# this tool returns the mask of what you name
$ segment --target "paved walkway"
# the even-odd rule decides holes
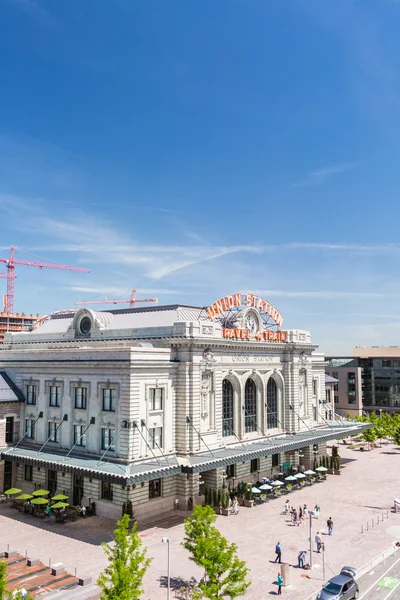
[[[340,453],[346,464],[340,476],[329,476],[326,482],[311,486],[252,509],[241,508],[238,516],[218,517],[217,524],[224,536],[238,545],[240,557],[246,560],[251,570],[252,585],[246,596],[246,600],[262,600],[276,592],[277,565],[271,562],[274,558],[274,548],[277,541],[281,543],[283,561],[296,565],[298,551],[304,548],[308,550],[308,529],[306,523],[294,528],[282,512],[286,497],[297,507],[306,503],[309,508],[318,503],[321,507],[320,521],[315,521],[313,535],[320,529],[326,545],[326,578],[333,576],[345,564],[358,567],[374,557],[396,539],[400,539],[400,515],[390,511],[394,498],[400,495],[396,482],[399,471],[400,451],[388,444],[365,453],[353,451],[340,444]],[[90,575],[95,579],[106,564],[103,550],[100,545],[101,540],[111,541],[114,523],[96,516],[61,526],[51,522],[44,522],[21,515],[5,505],[0,505],[0,528],[1,550],[9,548],[41,559],[44,563],[61,561],[72,574]],[[166,600],[166,588],[167,546],[160,541],[165,535],[171,539],[171,572],[173,588],[177,589],[192,577],[200,577],[202,573],[190,560],[181,544],[183,537],[183,526],[174,516],[165,522],[157,522],[157,526],[144,529],[142,535],[149,554],[154,559],[146,576],[144,600]],[[290,600],[302,600],[321,586],[322,578],[321,555],[314,553],[315,569],[307,572],[291,567],[291,585],[283,590],[283,596]],[[326,536],[326,520],[331,515],[335,525],[333,535]],[[366,532],[367,520],[370,528]]]

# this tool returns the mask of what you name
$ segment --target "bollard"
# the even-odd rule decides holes
[[[51,558],[49,558],[49,570],[51,567]]]
[[[75,567],[75,577],[77,577],[77,567]]]

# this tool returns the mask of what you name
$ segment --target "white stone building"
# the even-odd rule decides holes
[[[179,508],[186,508],[190,500],[198,500],[205,486],[217,488],[243,481],[254,481],[274,470],[299,465],[312,466],[315,452],[324,454],[326,442],[362,429],[363,425],[326,420],[320,406],[325,399],[325,357],[317,352],[308,332],[280,329],[283,317],[267,302],[251,294],[236,294],[220,300],[208,308],[174,305],[99,312],[83,309],[74,314],[56,315],[34,331],[8,334],[0,350],[0,369],[22,395],[19,439],[1,452],[5,470],[12,473],[12,484],[28,492],[40,487],[69,495],[71,504],[96,502],[97,515],[120,517],[122,504],[131,500],[138,519],[172,510],[179,501]]]

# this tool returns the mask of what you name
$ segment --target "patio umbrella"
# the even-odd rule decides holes
[[[253,494],[257,494],[260,493],[260,489],[256,487],[252,487],[252,492]]]
[[[275,480],[277,481],[271,482],[271,485],[276,486],[281,486],[285,484],[281,481]]]
[[[52,497],[52,500],[57,501],[62,501],[68,499],[68,496],[63,494],[57,494],[56,496]]]
[[[40,497],[38,498],[34,498],[31,502],[31,504],[39,505],[44,504],[48,504],[48,500],[44,498]]]
[[[11,488],[4,492],[5,495],[13,495],[18,494],[22,492],[22,490],[17,488]]]
[[[263,481],[266,483],[269,483],[270,482],[270,478],[266,477],[263,477],[262,480]]]
[[[306,475],[314,475],[316,474],[315,471],[311,470],[308,470],[303,473]]]
[[[321,472],[325,472],[329,469],[325,468],[327,467],[321,466],[317,468],[316,471]]]
[[[46,490],[43,489],[39,489],[39,490],[34,491],[32,495],[36,497],[48,495],[50,492]]]
[[[302,473],[298,473],[293,476],[297,479],[301,479],[307,477]]]
[[[22,494],[16,498],[14,499],[18,500],[22,500],[21,501],[25,500],[29,500],[34,497],[33,496],[29,494],[23,493],[25,494]]]
[[[266,483],[260,486],[260,490],[269,490],[273,489],[271,485],[269,485]]]
[[[296,481],[296,477],[291,475],[290,475],[284,479],[286,480],[284,481]]]
[[[52,509],[57,509],[65,507],[68,507],[69,505],[68,503],[62,502],[61,501],[56,503],[51,506]]]

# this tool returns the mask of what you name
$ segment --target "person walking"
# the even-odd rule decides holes
[[[320,553],[321,550],[322,540],[319,532],[317,532],[317,534],[315,536],[315,541],[317,548],[317,553]]]
[[[297,511],[298,510],[294,509],[293,514],[293,524],[298,526],[299,524],[298,518]]]
[[[285,514],[288,514],[289,510],[289,500],[287,499],[285,503],[284,508]]]
[[[333,522],[331,517],[329,517],[328,521],[327,519],[328,533],[330,535],[332,535],[333,529]]]
[[[304,569],[305,561],[307,552],[305,550],[301,550],[298,555],[298,567]]]
[[[281,555],[282,553],[280,543],[279,541],[276,545],[275,549],[276,557],[274,562],[276,563],[277,562],[281,563]]]
[[[277,582],[278,584],[278,590],[277,594],[280,595],[282,594],[282,591],[283,579],[280,572],[278,572]]]
[[[299,516],[299,521],[302,522],[303,518],[303,513],[301,505],[299,508],[298,518]]]

